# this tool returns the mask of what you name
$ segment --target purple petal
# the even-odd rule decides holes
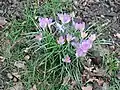
[[[67,34],[66,38],[67,42],[69,42],[73,40],[74,39],[76,38],[72,36],[73,35]]]
[[[80,57],[83,56],[83,58],[86,54],[86,52],[83,52],[81,48],[77,48],[79,49],[76,49],[76,57]]]
[[[50,18],[49,18],[47,23],[49,24],[47,25],[51,25],[53,20]]]
[[[78,30],[83,31],[85,28],[85,22],[77,23],[74,22],[73,24],[76,30]]]
[[[46,18],[39,18],[39,26],[42,28],[46,28],[48,23],[48,19]]]
[[[96,37],[96,34],[92,34],[89,38],[89,39],[91,42],[95,41]]]
[[[60,19],[63,24],[65,23],[69,23],[71,20],[71,19],[70,15],[64,14],[58,14],[59,21]]]
[[[63,45],[65,42],[65,38],[64,40],[63,36],[60,36],[58,40],[57,41],[58,44]]]
[[[83,52],[87,52],[88,50],[88,49],[92,48],[92,42],[89,40],[84,40],[81,44],[81,50],[82,48]]]
[[[89,49],[92,48],[92,44],[91,40],[87,39],[89,40],[83,40],[81,44],[79,44],[81,43],[77,44],[76,51],[76,57],[85,56]]]

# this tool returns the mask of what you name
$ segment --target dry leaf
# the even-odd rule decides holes
[[[70,77],[66,76],[67,77],[64,77],[62,85],[67,85],[70,80]]]
[[[89,68],[85,66],[84,65],[85,70],[90,71],[91,71],[95,68],[93,66],[89,67]]]
[[[94,77],[92,78],[90,78],[87,82],[87,83],[90,82],[96,81],[100,87],[104,82],[104,80],[102,79],[97,79]]]
[[[20,79],[21,78],[21,74],[20,76],[18,72],[14,72],[14,73],[11,74],[13,75],[17,78]]]
[[[120,81],[120,69],[117,74],[117,77]]]
[[[102,79],[97,79],[95,80],[99,83],[97,84],[101,86],[104,82],[104,80]]]
[[[8,90],[25,90],[23,86],[22,82],[18,82],[15,84],[16,85],[7,89]]]
[[[82,87],[82,90],[92,90],[93,87],[91,86],[85,86],[87,87]]]
[[[27,48],[23,51],[26,53],[28,53],[29,49],[30,48]]]
[[[13,75],[11,73],[7,73],[7,77],[10,79],[14,78],[13,77]]]
[[[34,86],[29,90],[37,90],[37,89],[36,85],[32,85]]]
[[[103,90],[109,90],[109,86],[108,83],[104,83],[102,89]]]
[[[19,68],[25,69],[25,61],[17,61],[14,63],[14,67],[15,65],[18,69]]]
[[[114,34],[114,36],[120,38],[120,33],[116,33],[118,34]]]
[[[25,60],[29,60],[30,58],[29,54],[28,56],[27,54],[24,58]]]
[[[0,56],[0,62],[4,62],[5,58],[2,56]]]
[[[0,27],[2,27],[3,29],[3,27],[7,22],[4,17],[0,17]]]

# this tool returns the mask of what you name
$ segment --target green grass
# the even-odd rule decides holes
[[[25,90],[30,90],[31,86],[35,84],[37,85],[38,90],[67,90],[70,86],[70,84],[64,85],[62,85],[63,82],[65,77],[70,77],[72,81],[76,80],[77,86],[76,90],[80,90],[82,84],[81,77],[81,73],[83,69],[84,61],[85,58],[76,58],[75,55],[74,48],[67,43],[61,47],[61,46],[56,43],[56,38],[50,33],[47,30],[43,32],[43,36],[44,40],[40,42],[34,40],[33,36],[41,31],[39,30],[38,25],[38,21],[34,18],[40,16],[47,17],[51,17],[56,18],[56,14],[59,12],[63,12],[63,10],[70,12],[72,11],[70,2],[63,3],[58,0],[49,0],[51,1],[47,1],[40,6],[41,7],[33,8],[28,8],[29,6],[26,7],[24,12],[25,18],[22,20],[12,20],[9,26],[5,28],[2,34],[4,36],[0,36],[0,38],[6,37],[4,39],[4,40],[8,40],[10,41],[2,51],[2,49],[0,50],[1,54],[6,58],[5,64],[6,62],[6,67],[10,69],[11,71],[18,68],[14,67],[14,62],[17,61],[22,60],[26,62],[26,70],[18,70],[21,74],[21,80],[25,86]],[[106,67],[106,71],[111,72],[112,72],[113,75],[118,69],[117,65],[116,67],[117,60],[113,54],[108,53],[108,55],[103,55],[103,64],[105,69]],[[103,24],[102,25],[98,23],[94,25],[95,29],[89,28],[88,31],[90,33],[96,32],[99,34],[105,29]],[[109,41],[101,40],[103,38],[101,34],[97,39],[94,46],[103,47],[101,46],[107,44],[111,43]],[[115,77],[111,77],[111,90],[119,90],[119,82]],[[67,53],[71,56],[72,62],[73,63],[67,64],[62,62],[62,60]],[[29,55],[31,59],[27,60],[24,59],[25,55]],[[29,48],[28,52],[26,53],[23,51],[27,48]],[[79,36],[79,35],[80,34],[76,33],[75,34]]]

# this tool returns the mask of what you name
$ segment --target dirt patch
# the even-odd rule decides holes
[[[120,1],[118,0],[75,0],[73,1],[74,5],[74,7],[73,5],[75,11],[77,11],[77,14],[80,16],[88,23],[100,21],[102,22],[105,21],[109,21],[109,23],[107,27],[107,31],[103,32],[105,33],[105,37],[106,35],[110,37],[107,38],[112,38],[114,42],[120,45],[120,40],[119,40],[116,38],[114,36],[115,33],[120,33]]]
[[[26,0],[1,0],[0,3],[0,16],[3,17],[7,18],[8,20],[17,19],[23,18],[23,14],[24,6]]]

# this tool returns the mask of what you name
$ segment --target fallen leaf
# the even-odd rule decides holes
[[[118,34],[114,34],[114,36],[120,38],[120,33],[116,33]]]
[[[102,89],[103,90],[109,90],[109,86],[108,83],[104,83]]]
[[[37,90],[37,89],[36,85],[32,85],[34,86],[29,90]]]
[[[24,58],[25,60],[29,60],[30,58],[29,54],[28,56],[27,54]]]
[[[89,67],[84,66],[85,70],[89,71],[93,71],[91,70],[95,68],[93,66],[88,68]]]
[[[3,28],[3,27],[7,22],[4,17],[0,17],[0,27]]]
[[[87,87],[82,87],[82,90],[92,90],[94,88],[91,86],[85,86]]]
[[[96,81],[100,87],[104,82],[104,80],[102,78],[98,79],[97,79],[94,77],[90,78],[87,82],[88,84],[88,82],[92,82]]]
[[[13,79],[14,82],[18,82],[18,80],[15,76]]]
[[[25,69],[25,61],[17,61],[14,63],[14,67],[15,65],[18,69],[19,68]]]
[[[100,86],[96,80],[93,80],[93,84],[92,87],[93,85],[93,90],[102,90],[102,86]]]
[[[26,53],[28,53],[29,49],[30,48],[27,48],[23,51]]]
[[[101,86],[104,82],[104,80],[102,79],[97,79],[95,80],[99,83],[97,84]]]
[[[8,90],[25,90],[23,86],[22,82],[17,82],[14,86],[7,89]]]
[[[120,81],[120,69],[117,74],[117,77]]]
[[[13,77],[13,75],[11,73],[7,73],[7,77],[10,79],[14,78]]]
[[[67,85],[70,80],[70,77],[66,76],[67,77],[64,77],[62,85],[65,85],[63,86]]]
[[[17,78],[20,79],[21,78],[21,74],[20,76],[18,72],[14,72],[14,73],[11,74],[13,75]]]
[[[5,58],[2,56],[0,56],[0,62],[4,62]]]

